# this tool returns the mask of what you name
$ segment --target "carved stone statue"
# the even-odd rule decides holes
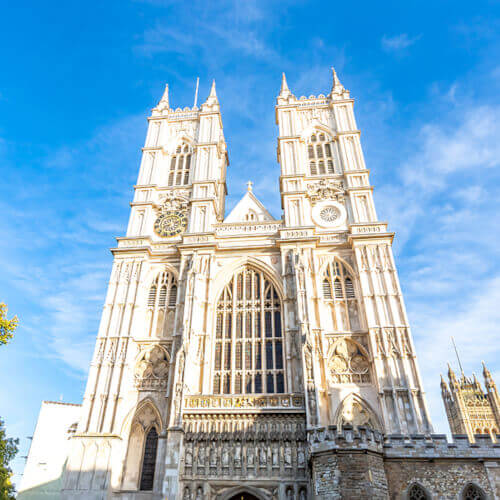
[[[199,466],[203,466],[205,461],[205,447],[202,445],[200,445],[198,452],[198,464]]]
[[[226,444],[224,444],[222,451],[222,463],[223,467],[228,467],[229,465],[229,456],[228,445]]]
[[[259,462],[261,466],[265,466],[267,463],[267,453],[265,448],[264,447],[260,447],[259,450]]]
[[[186,450],[185,458],[185,462],[186,466],[191,466],[192,464],[192,454],[191,445],[189,445]]]
[[[210,466],[215,467],[217,464],[217,452],[215,443],[214,442],[211,446],[210,451]]]
[[[254,451],[252,446],[250,445],[248,445],[247,450],[247,465],[249,466],[253,466],[254,464]]]
[[[305,464],[305,455],[304,450],[302,446],[299,446],[298,448],[297,459],[298,465],[299,467],[303,467]]]
[[[291,448],[289,443],[286,443],[284,451],[284,458],[285,466],[292,466],[292,453]]]

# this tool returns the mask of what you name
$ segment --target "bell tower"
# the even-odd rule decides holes
[[[169,89],[167,84],[162,98],[157,106],[152,110],[137,183],[127,233],[128,237],[149,237],[153,241],[160,241],[166,237],[179,239],[183,233],[203,233],[213,231],[214,224],[223,221],[226,189],[226,170],[228,163],[227,149],[223,133],[219,103],[214,80],[209,96],[200,107],[170,109]]]
[[[353,100],[332,69],[332,87],[327,95],[295,97],[290,90],[284,73],[276,108],[276,120],[279,130],[277,154],[281,169],[280,186],[284,220],[282,236],[294,251],[298,321],[304,337],[304,370],[309,424],[335,424],[370,425],[384,432],[427,432],[431,429],[407,318],[392,252],[393,233],[387,232],[387,224],[378,220],[373,199],[368,170],[365,164],[353,109]]]

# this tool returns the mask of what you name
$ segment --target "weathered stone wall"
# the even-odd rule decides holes
[[[454,436],[454,442],[448,442],[445,435],[395,435],[383,436],[377,432],[362,428],[354,430],[347,425],[340,432],[334,425],[327,428],[318,428],[307,433],[311,449],[312,483],[313,498],[320,500],[332,499],[405,499],[409,487],[416,482],[426,489],[433,499],[460,499],[466,484],[473,483],[484,490],[489,499],[500,499],[500,445],[487,437],[476,437],[476,443],[470,443],[465,436]]]
[[[311,462],[312,468],[313,496],[317,499],[340,498],[340,469],[339,471],[337,456],[334,454],[327,452],[316,456],[315,456]]]
[[[387,499],[388,489],[382,455],[369,452],[342,452],[337,453],[325,453],[314,457],[312,462],[313,476],[314,498],[323,500],[338,498],[354,498]]]
[[[454,500],[460,497],[462,491],[468,483],[472,482],[479,486],[489,495],[493,497],[494,493],[489,483],[484,463],[451,460],[435,461],[425,461],[407,460],[405,461],[386,461],[385,466],[387,480],[389,485],[390,499],[398,500],[406,498],[404,494],[412,483],[417,482],[424,487],[433,498]]]

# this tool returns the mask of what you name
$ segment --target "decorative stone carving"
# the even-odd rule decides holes
[[[373,413],[364,402],[363,400],[354,394],[351,394],[344,399],[338,411],[337,421],[337,425],[341,427],[347,424],[353,427],[358,427],[360,426],[369,427],[373,429],[379,430],[379,426],[378,421]]]
[[[140,390],[163,390],[167,387],[170,358],[169,352],[162,345],[157,345],[143,349],[136,364],[134,376],[135,378],[135,386]]]
[[[368,383],[371,381],[370,372],[370,363],[368,357],[358,344],[346,338],[343,338],[332,345],[329,350],[328,370],[331,383]]]
[[[190,191],[186,189],[178,189],[169,191],[161,195],[159,199],[160,205],[156,207],[159,213],[163,213],[174,210],[187,210],[189,203]]]
[[[317,182],[307,184],[307,193],[306,195],[310,200],[313,206],[322,201],[327,200],[332,200],[342,204],[344,203],[344,190],[342,181],[338,181],[323,179]]]

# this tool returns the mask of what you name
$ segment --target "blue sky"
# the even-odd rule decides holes
[[[0,80],[0,297],[21,320],[14,342],[0,349],[0,415],[6,419],[9,435],[21,437],[21,455],[25,455],[42,400],[81,401],[112,260],[108,248],[114,246],[114,237],[124,235],[146,129],[146,115],[159,100],[166,82],[170,83],[172,107],[192,106],[196,77],[200,76],[200,98],[206,98],[212,77],[216,79],[231,163],[228,175],[228,209],[243,195],[248,177],[255,181],[254,191],[276,217],[280,215],[274,108],[282,71],[286,72],[290,88],[297,96],[329,92],[332,64],[356,101],[355,110],[380,219],[396,232],[395,251],[435,430],[449,432],[439,394],[439,375],[454,358],[449,337],[455,336],[466,372],[478,371],[484,358],[500,384],[500,345],[498,338],[500,315],[499,223],[500,199],[500,2],[429,1],[336,3],[315,1],[180,2],[157,0],[109,2],[3,2],[0,29],[2,68]],[[25,462],[19,456],[14,465],[19,475]]]

